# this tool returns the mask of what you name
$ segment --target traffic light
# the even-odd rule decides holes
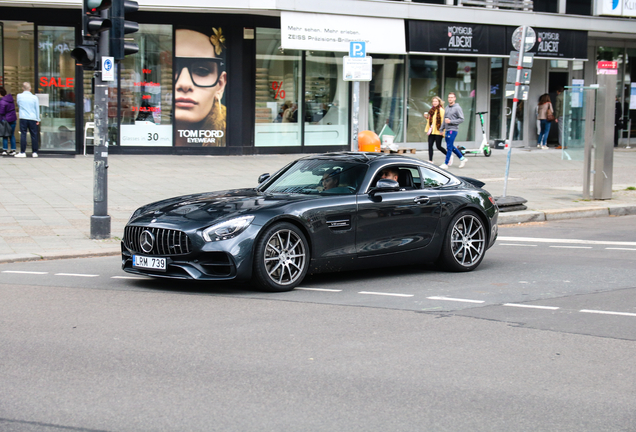
[[[112,25],[111,20],[101,17],[101,11],[109,9],[112,3],[112,0],[83,0],[83,35],[85,38],[96,37],[102,32],[111,29]]]
[[[137,22],[125,20],[125,14],[138,11],[139,7],[137,1],[127,0],[113,0],[111,12],[112,29],[110,32],[110,55],[117,60],[122,60],[127,55],[138,53],[139,48],[136,43],[125,41],[125,35],[139,31],[139,26]]]
[[[99,56],[97,42],[100,33],[111,29],[112,25],[111,20],[102,17],[101,12],[110,8],[113,0],[83,0],[82,21],[82,29],[83,43],[72,50],[71,56],[76,59],[77,64],[88,70],[95,70],[98,66],[98,58]]]

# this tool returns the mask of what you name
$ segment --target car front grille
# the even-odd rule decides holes
[[[126,226],[124,233],[124,243],[128,249],[139,254],[164,256],[188,254],[191,250],[191,242],[187,235],[181,231],[175,230],[156,228],[137,226]],[[151,234],[154,240],[150,251],[147,251],[142,248],[142,235],[146,231]]]

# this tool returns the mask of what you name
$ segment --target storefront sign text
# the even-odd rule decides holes
[[[217,138],[220,138],[224,136],[224,132],[220,130],[178,130],[178,136],[182,138],[187,138],[187,143],[192,144],[208,144],[215,143]]]
[[[57,87],[74,88],[74,78],[54,78],[40,77],[40,86],[45,87]]]

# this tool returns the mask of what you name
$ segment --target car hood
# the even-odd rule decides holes
[[[136,224],[143,225],[151,223],[156,226],[169,226],[180,225],[183,230],[188,226],[199,227],[235,216],[258,213],[264,209],[274,209],[295,202],[315,199],[315,196],[287,194],[266,194],[253,189],[240,189],[180,196],[149,204],[138,209],[130,219],[129,224]]]

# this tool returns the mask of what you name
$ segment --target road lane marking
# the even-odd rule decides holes
[[[507,303],[502,305],[505,306],[523,308],[543,309],[548,310],[557,310],[560,308],[558,307],[545,306],[533,305],[520,304],[512,303]]]
[[[592,249],[592,246],[566,246],[560,245],[554,246],[556,245],[551,245],[550,248],[560,248],[579,249]]]
[[[611,250],[623,250],[636,251],[636,248],[626,248],[612,247],[608,247],[604,249]]]
[[[24,274],[28,274],[45,275],[49,273],[47,272],[27,271],[2,271],[2,273]]]
[[[65,273],[56,273],[55,276],[64,276],[83,277],[99,277],[100,275],[83,274]]]
[[[522,242],[551,243],[574,244],[604,245],[629,246],[636,246],[636,242],[607,241],[582,240],[578,239],[561,239],[543,238],[521,237],[514,237],[500,236],[496,239],[499,241]]]
[[[412,297],[415,295],[409,294],[387,293],[379,292],[373,292],[361,291],[363,292],[358,292],[358,294],[371,295],[389,296],[404,297]]]
[[[126,276],[113,276],[110,278],[117,279],[121,279],[140,280],[149,280],[152,279],[148,277],[144,277]]]
[[[538,245],[530,244],[517,244],[501,243],[497,243],[498,245],[503,246],[514,246],[531,247],[535,247]]]
[[[582,310],[578,311],[584,313],[603,314],[612,315],[627,316],[631,316],[636,317],[636,313],[618,312],[609,311],[593,310]]]
[[[452,298],[440,296],[433,296],[431,297],[427,297],[427,299],[436,300],[451,301],[460,302],[473,303],[477,303],[482,304],[480,303],[485,303],[485,301],[478,300],[462,299],[456,298]]]
[[[305,288],[297,287],[296,290],[318,291],[325,292],[340,292],[343,290],[332,289],[314,288]]]

